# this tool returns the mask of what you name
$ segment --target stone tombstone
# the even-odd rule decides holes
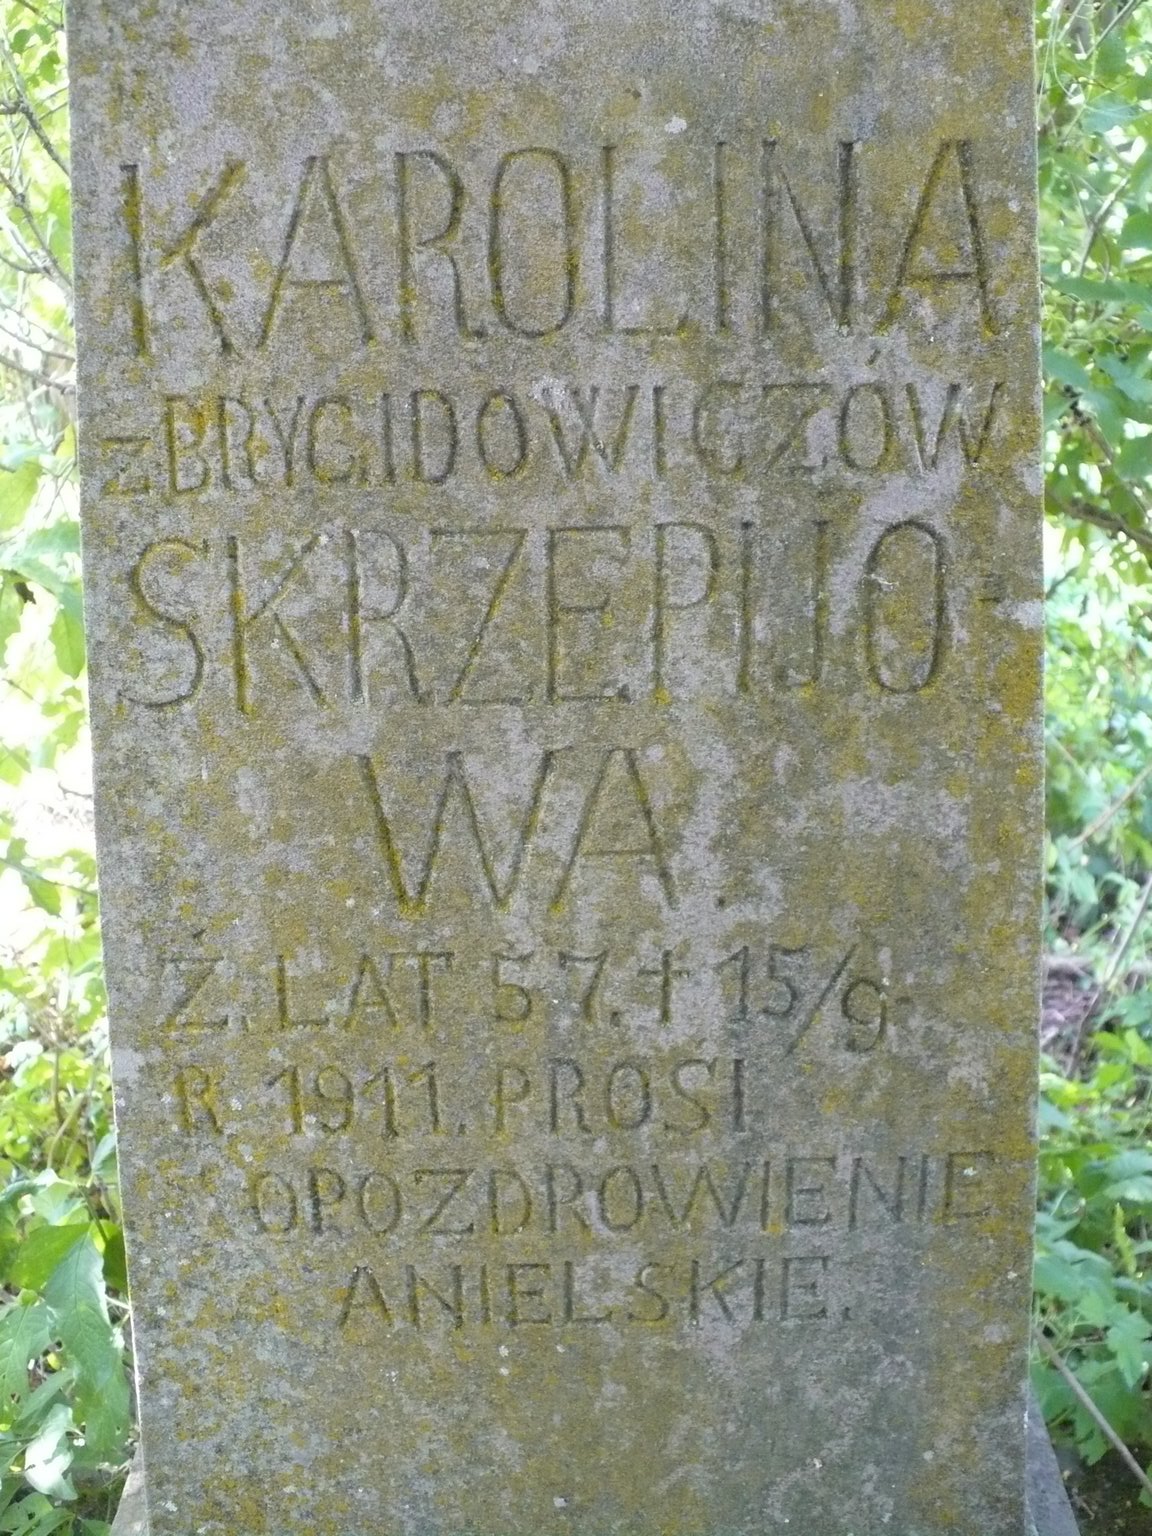
[[[494,0],[74,0],[71,18],[82,372],[84,523],[102,883],[152,1536],[760,1536],[1022,1536],[1038,888],[1040,570],[1030,0]]]

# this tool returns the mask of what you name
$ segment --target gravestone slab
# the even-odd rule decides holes
[[[86,570],[102,890],[152,1536],[318,1536],[789,1532],[797,1536],[1023,1536],[1039,824],[1039,500],[1029,0],[711,0],[398,5],[391,0],[78,0],[71,10]]]

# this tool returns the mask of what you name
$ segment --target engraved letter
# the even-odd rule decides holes
[[[243,162],[231,160],[226,163],[220,176],[199,203],[184,233],[162,253],[160,264],[163,269],[180,260],[204,306],[222,353],[232,354],[235,348],[225,329],[222,316],[195,256],[195,245],[199,236],[215,219],[223,202],[243,174]]]
[[[659,703],[668,703],[672,700],[666,686],[665,670],[668,615],[673,612],[683,612],[707,603],[715,594],[720,568],[719,548],[716,535],[707,527],[695,522],[658,523],[655,530],[655,597],[653,615],[653,695]],[[669,575],[669,543],[684,549],[690,539],[700,553],[695,562],[699,574],[695,589],[679,590],[673,597]],[[694,556],[684,556],[686,565]]]
[[[463,183],[450,162],[435,150],[399,152],[395,158],[398,240],[399,248],[399,306],[402,334],[408,342],[416,339],[417,269],[416,254],[419,250],[434,252],[446,261],[451,271],[456,329],[461,336],[472,338],[485,335],[484,330],[470,328],[466,317],[463,282],[456,257],[445,248],[459,233],[465,198]],[[412,231],[413,171],[415,162],[427,163],[440,173],[448,193],[448,210],[440,228],[417,238]]]
[[[280,641],[292,659],[310,695],[317,704],[325,704],[325,695],[296,638],[276,609],[276,605],[294,579],[305,567],[309,557],[319,543],[320,535],[315,533],[299,549],[279,576],[265,599],[246,613],[238,537],[230,535],[227,540],[233,639],[233,663],[236,703],[241,713],[251,713],[251,680],[248,659],[248,633],[262,618],[269,617]]]
[[[201,685],[204,669],[204,649],[191,623],[161,605],[155,596],[150,596],[145,584],[149,567],[154,559],[176,556],[181,564],[190,557],[200,559],[206,554],[206,548],[183,538],[170,538],[157,541],[147,546],[133,567],[129,576],[129,587],[138,605],[148,616],[166,629],[185,638],[190,654],[187,666],[188,676],[184,684],[166,695],[150,699],[121,691],[121,696],[131,702],[155,709],[170,707],[194,697]]]
[[[556,888],[551,905],[557,912],[563,905],[579,859],[623,859],[651,861],[668,905],[676,905],[676,895],[671,870],[661,841],[649,792],[642,776],[635,750],[615,747],[604,753],[601,768],[584,804],[569,858]],[[605,841],[593,847],[593,838],[598,827]],[[621,771],[612,771],[617,762]]]
[[[770,331],[777,316],[777,281],[782,203],[780,192],[782,188],[807,252],[818,286],[833,321],[844,331],[852,329],[855,292],[855,256],[857,232],[856,142],[843,140],[838,147],[837,226],[837,252],[827,266],[821,261],[819,243],[810,223],[782,170],[777,166],[776,140],[766,140],[763,146],[763,236],[761,286],[761,327]]]
[[[501,322],[513,333],[527,338],[541,338],[557,333],[568,323],[574,310],[579,267],[577,238],[570,170],[564,158],[553,150],[533,147],[511,151],[500,158],[492,190],[489,217],[488,263],[494,308]],[[507,234],[503,226],[506,209],[505,181],[514,167],[530,165],[534,160],[556,176],[558,199],[556,224],[561,231],[560,264],[564,291],[555,318],[546,319],[541,315],[517,318],[508,309],[506,258]],[[518,228],[519,244],[523,261],[532,263],[528,278],[536,279],[543,265],[541,247],[547,243],[538,229]],[[527,179],[525,203],[534,210],[544,198],[539,177]],[[524,284],[529,300],[540,283],[531,281]],[[541,307],[529,302],[525,307],[530,311]]]
[[[361,340],[365,345],[374,339],[374,333],[356,268],[349,231],[332,183],[327,156],[307,157],[297,197],[290,215],[283,252],[273,285],[258,345],[262,348],[269,340],[283,299],[285,287],[322,292],[336,290],[343,294],[355,311]],[[325,210],[339,255],[340,275],[314,276],[290,275],[293,254],[302,228],[307,221],[311,186],[316,179],[321,203]]]
[[[425,913],[449,819],[449,807],[455,802],[459,807],[477,853],[487,892],[498,911],[507,909],[518,886],[526,855],[539,821],[543,797],[557,754],[550,749],[542,754],[525,814],[517,831],[513,850],[503,877],[498,871],[481,825],[460,752],[447,753],[445,778],[433,816],[427,851],[417,883],[411,885],[405,873],[404,864],[382,798],[379,780],[371,758],[361,755],[357,760],[373,813],[380,849],[399,911],[405,916],[417,916]]]
[[[984,333],[994,335],[999,330],[991,308],[984,240],[975,199],[971,140],[944,140],[936,154],[922,190],[909,232],[905,240],[895,282],[880,326],[889,327],[901,309],[906,287],[937,289],[956,284],[967,284],[976,294]]]
[[[940,534],[919,520],[911,519],[892,524],[877,540],[867,558],[864,580],[865,639],[868,670],[872,681],[885,692],[897,694],[915,693],[927,687],[939,670],[946,641],[945,548]]]

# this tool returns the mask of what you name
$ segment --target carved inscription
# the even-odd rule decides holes
[[[156,711],[186,705],[206,690],[227,692],[229,708],[247,716],[288,697],[295,709],[372,711],[393,703],[459,711],[530,704],[668,705],[695,697],[782,695],[823,686],[898,695],[929,690],[946,663],[952,630],[948,576],[953,557],[945,533],[921,518],[889,521],[864,548],[821,518],[773,538],[751,520],[719,530],[694,520],[670,520],[649,526],[617,521],[547,527],[432,528],[421,535],[329,526],[290,540],[157,538],[136,556],[126,580],[150,691],[135,682],[124,690],[126,700]],[[700,643],[710,645],[710,666],[696,665]],[[551,767],[541,762],[542,790]],[[449,760],[447,776],[464,777]]]
[[[901,171],[900,185],[878,175],[868,140],[852,139],[814,149],[767,138],[685,143],[688,181],[681,189],[681,211],[644,198],[643,157],[625,143],[590,145],[580,154],[541,144],[511,145],[484,169],[454,160],[440,148],[398,148],[368,168],[376,206],[349,217],[351,167],[338,152],[308,154],[280,190],[280,223],[255,225],[244,191],[250,168],[236,158],[198,177],[191,200],[175,199],[178,215],[164,209],[133,163],[122,164],[120,206],[130,257],[125,337],[139,357],[161,350],[168,305],[192,299],[206,339],[224,356],[257,354],[275,341],[312,334],[320,317],[341,346],[367,350],[383,342],[411,346],[435,334],[471,341],[502,334],[538,344],[573,328],[650,340],[705,331],[720,336],[770,337],[799,312],[804,323],[847,335],[867,325],[876,334],[912,317],[926,298],[995,337],[1000,329],[989,280],[981,145],[968,138],[940,138]],[[701,297],[693,304],[670,303],[639,258],[654,251],[666,262],[672,251],[696,278]],[[221,290],[221,266],[238,271],[232,252],[257,249],[269,277],[244,306]],[[712,233],[701,239],[697,221],[707,209]],[[897,228],[876,207],[900,208]],[[739,250],[757,252],[754,265],[734,259]]]
[[[847,1234],[866,1227],[978,1221],[992,1212],[989,1179],[996,1157],[988,1151],[966,1150],[937,1155],[917,1152],[883,1160],[856,1153],[837,1155],[791,1154],[769,1159],[714,1162],[589,1165],[560,1162],[533,1169],[522,1166],[427,1166],[406,1172],[317,1165],[298,1172],[259,1172],[248,1181],[249,1219],[258,1233],[284,1236],[304,1229],[318,1235],[357,1232],[379,1238],[451,1237],[476,1239],[540,1235],[570,1237],[593,1232],[608,1243],[615,1237],[733,1232],[747,1239],[816,1231]]]
[[[582,950],[501,950],[385,948],[363,952],[352,967],[302,970],[285,954],[256,965],[248,955],[239,970],[221,955],[167,957],[159,976],[164,1029],[189,1035],[237,1032],[360,1034],[416,1041],[455,1040],[477,1024],[491,1034],[504,1025],[614,1033],[633,1025],[674,1027],[704,1016],[721,1027],[759,1037],[784,1057],[818,1042],[818,1049],[861,1055],[889,1046],[896,1048],[914,999],[907,989],[894,986],[872,943],[851,945],[842,952],[820,945],[763,942],[689,963],[682,943],[632,955],[611,946]],[[492,863],[477,851],[477,864]]]
[[[509,384],[470,394],[452,383],[383,389],[378,394],[165,396],[150,419],[137,418],[131,429],[97,439],[102,493],[109,496],[199,498],[216,492],[298,487],[407,488],[470,482],[489,488],[524,483],[610,482],[637,470],[661,480],[678,471],[726,480],[838,478],[850,486],[862,477],[898,470],[927,477],[984,462],[995,445],[1004,402],[1002,382],[894,380],[866,376],[846,386],[824,379],[762,379],[735,372],[695,389],[680,380],[619,383],[614,380]]]
[[[438,1327],[580,1327],[597,1324],[698,1327],[712,1320],[735,1327],[767,1323],[827,1323],[831,1315],[828,1279],[834,1260],[828,1254],[804,1254],[771,1260],[763,1256],[727,1256],[719,1260],[695,1256],[678,1265],[653,1259],[641,1261],[628,1287],[597,1291],[578,1260],[466,1266],[458,1263],[433,1269],[410,1264],[391,1268],[358,1265],[348,1281],[336,1325],[338,1332],[408,1326],[417,1331]],[[843,1321],[851,1320],[851,1308],[841,1306]]]
[[[320,728],[350,851],[373,888],[359,951],[339,963],[294,942],[243,955],[191,943],[158,960],[156,1028],[169,1044],[163,1095],[172,1133],[209,1151],[258,1134],[277,1142],[229,1211],[258,1243],[307,1242],[347,1258],[347,1283],[324,1303],[340,1338],[399,1328],[851,1326],[858,1312],[851,1244],[863,1233],[904,1236],[988,1216],[997,1161],[989,1152],[800,1150],[772,1145],[781,1084],[824,1071],[864,1083],[884,1064],[906,1062],[931,1026],[891,946],[849,925],[688,938],[684,842],[713,789],[708,773],[682,774],[684,712],[773,710],[783,722],[821,719],[829,703],[890,712],[929,707],[978,627],[963,592],[994,593],[947,511],[955,485],[987,486],[1005,450],[1008,401],[989,263],[983,150],[969,138],[935,139],[895,187],[865,137],[804,150],[772,137],[695,142],[687,136],[676,206],[649,206],[642,167],[628,143],[511,145],[481,168],[435,148],[401,144],[355,173],[341,150],[311,152],[257,220],[240,158],[206,171],[175,205],[131,162],[120,166],[119,208],[129,251],[124,351],[164,366],[171,313],[229,382],[158,392],[94,444],[100,495],[141,506],[120,583],[134,653],[119,700],[165,730],[203,713],[256,749],[266,721]],[[925,371],[887,347],[889,332],[939,324],[989,344],[989,363]],[[515,365],[499,375],[428,368],[425,345],[449,338],[473,349],[495,337]],[[587,343],[588,373],[558,378],[532,358],[570,331]],[[608,893],[649,913],[642,942],[619,941],[598,912]],[[321,389],[259,366],[299,344],[311,367],[335,346]],[[268,1069],[247,1076],[229,1061],[227,1041],[267,1044]],[[679,368],[680,347],[705,338],[708,364]],[[485,1051],[462,1073],[459,1051],[475,1039]],[[629,1274],[602,1261],[627,1241]],[[815,361],[851,344],[849,366]]]

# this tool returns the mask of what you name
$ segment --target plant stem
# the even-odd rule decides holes
[[[1105,993],[1109,991],[1119,973],[1125,957],[1139,931],[1152,900],[1152,873],[1145,880],[1133,919],[1120,942],[1078,1025],[1069,1064],[1068,1077],[1075,1078],[1079,1068],[1085,1032],[1088,1022]]]
[[[1152,1494],[1152,1481],[1141,1467],[1131,1452],[1056,1349],[1039,1328],[1034,1328],[1033,1335],[1041,1350],[1068,1385],[1080,1403],[1147,1493]]]

